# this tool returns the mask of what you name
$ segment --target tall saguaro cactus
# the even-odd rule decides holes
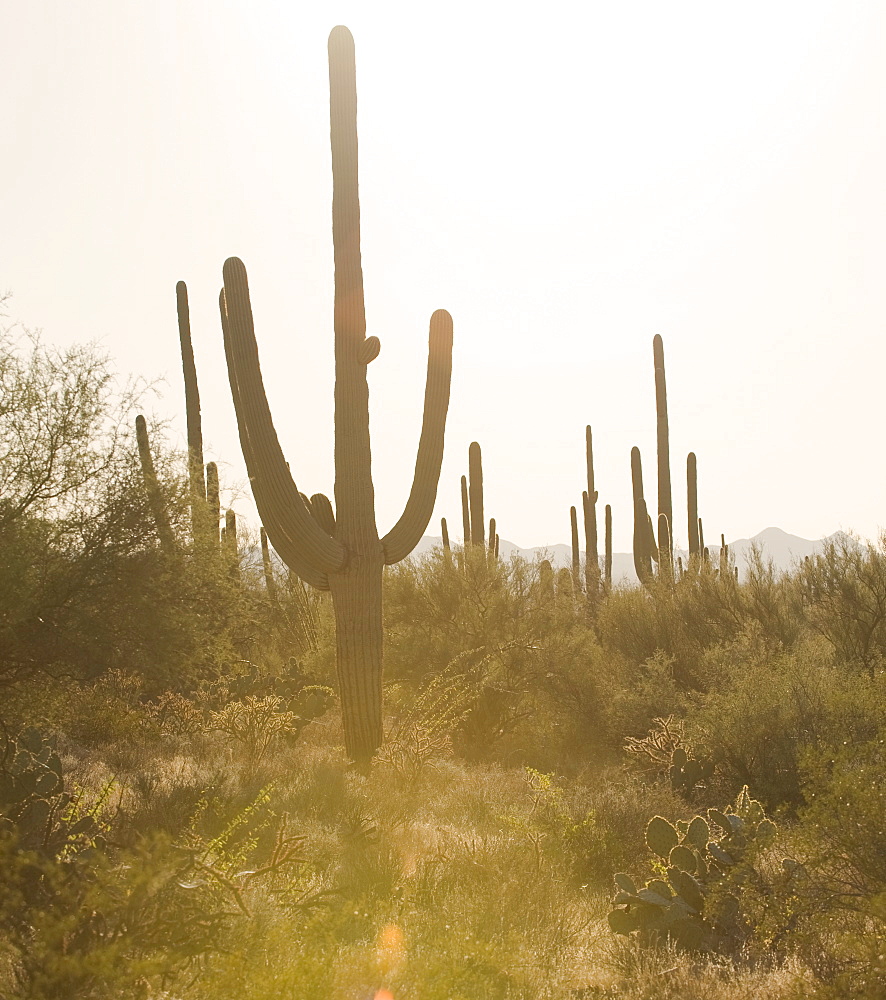
[[[469,491],[470,531],[471,541],[474,546],[483,547],[485,542],[483,480],[482,459],[481,449],[479,443],[475,441],[469,445]]]
[[[652,562],[658,558],[657,544],[644,496],[640,449],[634,446],[631,452],[632,487],[634,508],[633,552],[635,571],[639,580],[645,584],[652,576]]]
[[[672,548],[670,536],[670,528],[673,524],[672,497],[669,454],[669,432],[663,342],[660,335],[655,335],[653,345],[657,425],[658,498],[659,527],[658,550],[667,553],[667,562],[670,567],[672,560]],[[662,513],[667,518],[667,531],[661,519]]]
[[[700,547],[697,490],[697,460],[694,452],[689,452],[687,458],[687,500],[689,544],[689,567],[696,567],[700,557]]]
[[[588,596],[593,599],[597,595],[600,584],[600,576],[596,504],[599,496],[595,486],[592,433],[590,424],[586,428],[586,452],[587,490],[583,497],[583,511],[586,540],[586,588]]]
[[[420,540],[433,511],[440,471],[451,374],[452,320],[442,309],[431,315],[423,422],[412,488],[401,518],[382,539],[376,527],[370,453],[367,366],[380,353],[378,337],[366,337],[357,174],[356,79],[353,37],[340,25],[329,36],[330,111],[333,178],[333,234],[335,273],[334,326],[335,360],[335,521],[332,535],[313,518],[291,475],[276,434],[261,377],[245,268],[240,260],[231,257],[224,265],[224,286],[220,302],[229,376],[242,446],[256,504],[273,546],[289,567],[308,583],[331,590],[336,624],[337,665],[347,754],[355,761],[365,764],[382,742],[382,568],[406,557]]]
[[[184,281],[179,281],[176,286],[176,301],[185,391],[189,478],[191,498],[192,533],[195,540],[205,531],[207,518],[202,516],[205,509],[206,487],[204,474],[201,412],[196,370],[191,336],[189,307],[187,287]]]

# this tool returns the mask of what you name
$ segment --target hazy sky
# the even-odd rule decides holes
[[[442,514],[460,534],[459,481],[475,438],[483,447],[487,505],[503,537],[523,546],[569,541],[569,504],[578,504],[584,480],[584,426],[593,425],[600,504],[613,504],[616,550],[631,548],[630,448],[642,448],[647,498],[655,497],[655,410],[651,338],[665,338],[677,543],[685,544],[685,455],[698,454],[700,511],[708,540],[749,536],[772,524],[812,539],[844,527],[871,536],[886,523],[886,461],[876,445],[886,424],[886,44],[882,0],[721,2],[452,3],[112,0],[0,0],[3,158],[0,162],[0,289],[12,290],[11,315],[61,344],[98,338],[123,371],[167,379],[152,412],[171,421],[172,443],[184,445],[184,406],[175,310],[175,281],[188,282],[207,449],[233,485],[244,480],[216,307],[223,260],[238,255],[248,268],[264,375],[281,441],[301,490],[332,493],[333,386],[331,200],[326,39],[334,24],[348,24],[356,39],[361,196],[368,332],[381,337],[382,353],[369,369],[374,471],[380,532],[397,520],[409,491],[420,426],[429,316],[439,306],[452,312],[455,331],[452,396],[438,505],[428,532],[437,535]]]

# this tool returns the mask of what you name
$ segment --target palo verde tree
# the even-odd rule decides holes
[[[226,260],[220,304],[229,375],[243,452],[259,514],[275,549],[289,567],[309,584],[331,591],[336,623],[337,666],[347,753],[356,762],[367,762],[382,742],[382,569],[405,558],[420,540],[433,512],[440,471],[451,374],[452,324],[450,314],[440,309],[431,316],[424,414],[412,489],[401,518],[382,539],[376,528],[370,454],[367,365],[379,355],[378,337],[366,337],[357,174],[356,79],[353,38],[347,28],[339,26],[329,36],[330,107],[333,181],[335,396],[335,513],[331,521],[313,516],[314,501],[306,504],[291,475],[276,434],[261,377],[245,267],[237,257]]]

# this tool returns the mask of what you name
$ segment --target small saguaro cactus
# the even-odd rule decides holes
[[[277,592],[266,529],[262,526],[260,529],[260,541],[261,547],[263,568],[267,592],[269,597],[272,601],[276,600]]]
[[[695,452],[690,452],[687,457],[687,499],[688,521],[689,555],[689,564],[690,568],[697,565],[700,555],[700,547],[697,490],[697,462]]]
[[[658,549],[655,537],[643,494],[642,463],[639,449],[635,445],[631,453],[632,484],[634,507],[634,521],[633,550],[635,570],[640,581],[645,584],[652,576],[652,563],[654,558],[657,562]]]
[[[570,513],[571,541],[572,575],[573,587],[576,592],[581,592],[580,569],[580,558],[577,511],[575,506],[570,506]]]
[[[592,432],[590,425],[586,425],[586,457],[587,487],[586,496],[583,494],[583,510],[586,541],[586,587],[589,598],[599,591],[600,579],[596,506],[598,495],[595,485]]]
[[[346,751],[353,761],[366,765],[382,742],[382,568],[405,558],[421,539],[433,512],[440,472],[451,375],[452,319],[441,309],[431,316],[424,414],[412,488],[403,513],[392,529],[381,539],[376,526],[370,452],[367,367],[379,354],[379,338],[366,336],[357,173],[356,78],[353,37],[340,25],[329,36],[329,62],[333,195],[335,394],[335,501],[334,534],[324,531],[305,503],[291,475],[276,434],[261,377],[245,267],[236,257],[225,262],[220,306],[230,382],[244,456],[257,508],[274,548],[286,564],[306,582],[331,592],[336,626],[337,667]]]
[[[442,546],[444,553],[451,556],[451,548],[447,522],[446,518],[444,516],[441,520]]]
[[[138,415],[135,422],[136,436],[143,478],[150,508],[156,527],[162,550],[168,554],[175,549],[175,541],[165,501],[160,488],[152,456],[146,422],[143,415]]]
[[[195,363],[191,336],[189,307],[187,287],[184,281],[179,281],[176,286],[176,300],[185,393],[189,480],[191,499],[192,536],[196,540],[207,532],[209,518],[205,506],[207,492],[204,474],[201,411]]]
[[[653,340],[654,369],[655,379],[657,426],[658,496],[659,529],[658,549],[667,553],[665,572],[672,566],[672,548],[670,534],[670,527],[673,523],[672,498],[669,457],[669,433],[663,343],[661,336],[657,334]],[[668,529],[666,535],[661,534],[663,523],[660,518],[662,514],[666,516]]]
[[[605,507],[604,536],[605,540],[604,559],[604,584],[607,592],[611,589],[612,583],[612,514],[611,505],[607,504]]]
[[[496,549],[497,534],[496,531],[496,518],[490,518],[489,523],[488,550],[488,554],[490,562],[494,560],[497,554]]]
[[[470,513],[468,485],[466,476],[461,476],[461,483],[462,516],[463,520],[463,537],[464,547],[467,548],[471,543],[471,536]]]
[[[221,518],[220,489],[217,463],[211,462],[206,465],[206,501],[209,508],[211,520],[211,536],[217,545],[219,538],[219,525]]]
[[[485,546],[484,508],[482,457],[479,443],[475,441],[469,445],[469,500],[471,541],[474,546]]]

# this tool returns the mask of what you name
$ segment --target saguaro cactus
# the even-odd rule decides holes
[[[596,506],[598,495],[595,485],[593,454],[592,431],[589,424],[586,428],[586,449],[587,491],[583,498],[583,512],[586,542],[586,589],[590,599],[599,592],[600,576]]]
[[[612,514],[611,505],[605,505],[604,538],[605,551],[604,558],[604,583],[607,593],[611,590],[612,580]]]
[[[382,568],[406,557],[420,540],[433,511],[440,471],[451,374],[452,322],[448,313],[440,309],[431,316],[424,414],[412,489],[401,518],[382,539],[376,526],[370,460],[367,366],[379,353],[378,337],[366,337],[357,174],[356,83],[353,37],[341,25],[332,30],[329,40],[330,109],[333,177],[333,234],[335,273],[334,325],[335,355],[335,524],[332,536],[317,524],[299,493],[279,445],[261,377],[245,268],[240,260],[231,257],[224,265],[224,286],[220,302],[229,376],[243,450],[256,504],[273,546],[288,566],[308,583],[331,590],[336,624],[337,666],[347,755],[361,764],[368,761],[382,742]]]
[[[631,453],[631,465],[634,514],[633,551],[635,570],[639,580],[644,583],[652,577],[652,560],[657,557],[657,545],[643,493],[643,486],[641,456],[639,450],[635,445]]]
[[[185,393],[189,478],[191,499],[192,535],[195,540],[206,531],[208,518],[205,511],[206,486],[204,474],[201,411],[195,362],[191,337],[187,287],[184,281],[179,281],[176,286],[176,299]]]
[[[669,457],[669,433],[663,343],[661,336],[656,334],[653,341],[657,426],[658,498],[658,507],[660,532],[658,542],[658,549],[667,553],[667,564],[671,567],[672,549],[669,529],[662,535],[663,525],[659,515],[666,515],[668,529],[673,523],[672,498]]]
[[[463,520],[463,543],[466,550],[471,543],[471,529],[470,510],[468,485],[466,476],[461,476],[461,483],[462,516]]]
[[[580,555],[578,530],[577,511],[575,506],[570,506],[571,543],[572,571],[573,588],[577,592],[581,592],[580,569]]]
[[[469,489],[470,529],[471,541],[474,546],[485,546],[484,508],[482,457],[479,443],[475,441],[469,445],[469,475],[468,479]]]
[[[700,556],[700,543],[697,492],[697,462],[695,452],[690,452],[687,457],[687,498],[688,520],[689,554],[689,567],[696,566]]]
[[[137,444],[145,487],[158,534],[162,550],[169,555],[174,551],[175,541],[165,501],[160,488],[153,461],[145,417],[139,413],[135,422]]]

